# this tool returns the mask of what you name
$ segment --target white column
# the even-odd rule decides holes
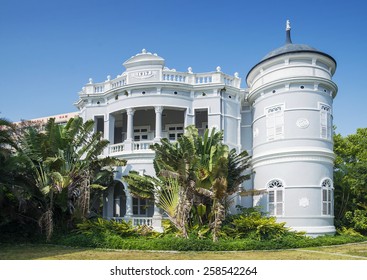
[[[108,189],[108,193],[105,199],[106,207],[106,213],[105,211],[106,218],[112,218],[113,216],[114,198],[114,187],[112,186]]]
[[[120,197],[116,197],[114,200],[115,207],[115,211],[116,217],[120,217],[120,212],[121,214],[120,208],[121,210],[121,206],[120,203],[121,205]]]
[[[195,125],[195,114],[192,108],[189,107],[185,110],[184,115],[184,128],[185,128],[190,125]]]
[[[134,120],[134,115],[135,111],[133,108],[129,108],[126,110],[127,114],[127,137],[125,141],[124,142],[124,151],[133,151],[133,132],[134,128],[133,124]]]
[[[155,126],[155,141],[159,142],[162,137],[162,118],[163,106],[156,106],[155,109],[155,115],[156,119]]]
[[[126,187],[125,191],[126,195],[126,212],[125,217],[127,218],[131,218],[133,215],[133,200],[129,190]]]
[[[135,110],[132,108],[128,108],[127,110],[126,108],[127,116],[127,139],[125,140],[129,140],[132,141],[133,139],[133,122]]]
[[[159,232],[163,232],[164,230],[162,226],[162,215],[160,211],[160,209],[157,205],[159,202],[159,194],[155,194],[154,200],[154,212],[152,222],[152,226],[155,231]]]
[[[115,118],[111,113],[109,116],[108,124],[107,124],[109,128],[108,131],[109,129],[109,134],[107,139],[109,140],[110,144],[114,144],[114,140],[115,124]]]
[[[115,122],[115,118],[114,116],[110,114],[106,114],[104,117],[104,133],[103,138],[109,141],[111,146],[113,143],[114,145],[114,132]],[[109,154],[109,147],[106,147],[106,148],[104,152],[107,157]]]

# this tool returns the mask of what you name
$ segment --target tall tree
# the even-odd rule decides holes
[[[203,222],[201,218],[208,208],[211,212],[210,217],[207,221],[212,229],[213,236],[213,240],[217,241],[222,222],[225,217],[225,201],[229,196],[237,191],[240,184],[250,176],[244,173],[249,166],[248,162],[249,158],[246,152],[237,154],[235,150],[229,151],[228,146],[222,143],[224,133],[213,130],[206,130],[203,136],[199,136],[197,129],[193,126],[186,127],[186,133],[176,142],[172,143],[167,139],[162,139],[161,143],[156,143],[152,148],[156,153],[154,161],[154,165],[157,177],[161,179],[159,186],[159,196],[170,202],[170,219],[176,227],[186,239],[188,236],[187,227],[189,220],[190,211],[195,207],[201,221]],[[143,184],[138,184],[130,180],[129,184],[143,186]],[[134,191],[138,189],[135,187],[130,188]],[[195,202],[200,204],[195,206]],[[150,187],[151,191],[155,188]],[[138,191],[135,195],[139,195]]]
[[[342,224],[345,222],[344,218],[347,212],[352,212],[356,210],[367,210],[367,128],[358,128],[355,134],[352,134],[345,137],[339,134],[334,135],[334,150],[336,157],[334,171],[335,205],[335,214],[337,222]]]
[[[43,212],[39,219],[39,225],[45,229],[47,239],[50,239],[54,228],[54,218],[55,210],[59,209],[62,215],[72,217],[86,217],[89,212],[90,196],[91,188],[103,188],[103,186],[94,183],[94,181],[103,181],[102,177],[107,178],[107,181],[112,179],[113,169],[112,167],[118,165],[124,165],[125,161],[107,157],[99,157],[108,144],[108,140],[103,140],[100,133],[93,133],[94,124],[92,120],[84,123],[81,118],[74,118],[69,120],[65,126],[61,126],[55,123],[54,119],[50,119],[46,125],[44,131],[39,131],[33,127],[29,127],[25,129],[21,137],[21,149],[20,153],[26,158],[31,168],[33,191],[33,199],[37,199],[40,203]]]

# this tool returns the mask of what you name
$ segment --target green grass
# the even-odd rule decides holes
[[[358,243],[320,247],[313,247],[298,249],[278,250],[256,251],[218,252],[209,252],[205,251],[199,252],[155,251],[119,250],[101,249],[79,248],[69,247],[57,245],[33,244],[0,244],[0,259],[3,260],[203,260],[201,259],[210,260],[367,260],[367,242]]]

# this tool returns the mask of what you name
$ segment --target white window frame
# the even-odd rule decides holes
[[[319,103],[320,117],[320,138],[323,139],[327,140],[331,140],[332,136],[332,111],[331,106],[328,105],[323,103]]]
[[[164,126],[167,133],[167,138],[171,141],[177,141],[180,136],[184,134],[184,124],[168,124]],[[171,139],[170,134],[175,134],[174,139]],[[170,130],[170,128],[175,128],[172,130]],[[177,129],[181,127],[183,128],[181,129]]]
[[[284,190],[285,190],[283,181],[279,179],[273,179],[267,183],[268,199],[268,212],[270,216],[283,216],[284,214],[285,205],[284,200]]]
[[[148,215],[149,201],[148,199],[144,199],[138,198],[133,197],[133,215],[136,216],[146,216]]]
[[[321,182],[321,214],[324,216],[333,216],[334,210],[334,203],[333,198],[334,192],[333,181],[329,178],[324,178]]]
[[[265,108],[266,124],[266,129],[267,141],[271,141],[281,139],[285,138],[284,137],[284,116],[285,104],[280,104],[276,105]]]
[[[135,126],[133,130],[133,138],[135,142],[144,141],[152,140],[148,138],[150,138],[150,126]],[[139,140],[135,140],[136,136],[139,136]],[[145,135],[147,139],[143,139],[143,138]],[[142,131],[143,130],[145,131]]]

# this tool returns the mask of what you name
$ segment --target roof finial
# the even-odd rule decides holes
[[[286,23],[286,30],[290,30],[291,29],[290,20],[287,20]]]
[[[291,27],[290,22],[288,19],[286,22],[286,44],[292,44],[290,33]]]

